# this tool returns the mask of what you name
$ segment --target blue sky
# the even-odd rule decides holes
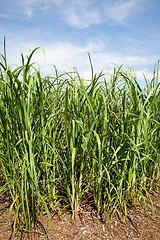
[[[35,53],[34,61],[38,62],[45,74],[51,74],[52,69],[49,65],[54,64],[60,70],[65,71],[69,71],[76,67],[83,77],[88,77],[90,73],[89,62],[87,52],[89,52],[91,56],[95,72],[100,72],[103,68],[105,73],[112,73],[114,68],[113,63],[117,65],[125,64],[136,69],[138,79],[142,78],[141,71],[150,79],[152,76],[153,68],[156,60],[160,58],[160,0],[0,0],[0,30],[1,34],[0,43],[0,53],[3,53],[3,39],[5,35],[7,39],[7,50],[8,62],[12,65],[21,63],[20,53],[27,54],[37,46],[42,48]]]

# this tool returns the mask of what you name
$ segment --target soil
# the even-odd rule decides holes
[[[152,194],[152,199],[154,207],[154,217],[150,206],[147,207],[145,217],[144,214],[144,203],[139,204],[129,207],[128,211],[128,215],[126,221],[122,213],[120,214],[115,214],[110,221],[106,216],[106,214],[102,214],[101,218],[97,218],[97,214],[96,210],[90,207],[82,207],[80,211],[73,220],[70,214],[67,211],[60,215],[57,213],[50,214],[52,215],[52,223],[54,231],[54,238],[52,237],[49,222],[46,214],[44,213],[40,220],[39,227],[32,234],[32,239],[39,240],[45,239],[66,240],[121,240],[139,240],[160,240],[160,193]],[[5,194],[0,197],[0,240],[6,240],[13,239],[12,230],[13,221],[14,215],[14,211],[11,215],[10,220],[8,216],[11,203],[10,201],[10,197]],[[25,235],[21,238],[17,232],[15,239],[28,239]],[[43,235],[45,230],[47,233],[47,238]]]

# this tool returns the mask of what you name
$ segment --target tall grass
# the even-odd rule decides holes
[[[12,200],[10,211],[15,210],[15,219],[13,225],[13,239],[17,228],[22,233],[27,232],[28,238],[32,239],[32,232],[36,225],[40,225],[39,218],[43,208],[47,213],[51,225],[49,206],[55,209],[60,206],[71,211],[73,219],[77,213],[82,203],[91,204],[97,208],[98,214],[105,210],[110,217],[117,211],[123,211],[127,216],[127,207],[130,201],[137,201],[141,198],[145,201],[144,195],[150,198],[149,191],[158,183],[160,174],[160,114],[159,59],[155,65],[153,77],[149,83],[146,79],[146,84],[144,88],[140,86],[132,69],[123,72],[123,66],[115,69],[110,79],[106,79],[102,72],[98,74],[94,74],[92,63],[89,55],[92,74],[92,78],[88,81],[81,78],[77,70],[60,74],[56,69],[53,77],[42,78],[40,71],[31,61],[32,56],[37,49],[33,50],[26,60],[22,54],[22,65],[13,70],[8,66],[4,40],[4,54],[1,54],[0,71],[0,160],[0,166],[5,182],[0,191],[2,193],[9,190]]]

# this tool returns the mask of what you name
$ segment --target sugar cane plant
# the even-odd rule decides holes
[[[90,56],[89,57],[92,75],[90,80],[83,80],[76,69],[72,72],[59,73],[53,66],[53,76],[42,77],[39,69],[32,61],[32,56],[38,48],[34,49],[26,59],[22,56],[22,65],[13,70],[7,63],[6,49],[4,40],[4,52],[1,56],[0,69],[0,167],[5,184],[0,191],[2,195],[5,191],[9,191],[12,202],[10,209],[15,211],[15,217],[13,225],[13,239],[17,230],[22,234],[27,233],[29,239],[32,239],[32,233],[35,227],[40,224],[39,219],[43,208],[46,211],[52,228],[49,206],[54,209],[58,208],[71,211],[73,219],[77,213],[82,203],[90,204],[96,208],[98,215],[105,211],[111,217],[115,211],[122,211],[127,216],[127,206],[130,201],[138,201],[141,197],[145,202],[145,197],[150,198],[150,190],[159,183],[160,169],[160,93],[159,70],[159,60],[156,62],[152,78],[150,82],[144,77],[147,84],[142,88],[138,82],[133,69],[123,70],[123,66],[115,68],[111,77],[107,80],[103,72],[95,75]]]

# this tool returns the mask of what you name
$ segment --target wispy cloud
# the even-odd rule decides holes
[[[153,76],[153,72],[146,69],[144,65],[149,66],[153,64],[150,60],[149,56],[145,58],[141,56],[133,56],[120,54],[116,54],[112,52],[108,53],[103,47],[103,44],[92,42],[87,43],[85,46],[72,44],[67,42],[58,42],[54,45],[49,45],[44,48],[45,54],[41,51],[38,51],[33,59],[34,61],[39,63],[43,74],[46,75],[46,74],[51,75],[53,74],[53,64],[61,71],[72,71],[74,67],[77,69],[81,76],[85,79],[91,79],[91,70],[89,61],[88,52],[91,53],[91,57],[94,70],[95,73],[99,73],[103,70],[104,74],[110,78],[110,74],[113,74],[113,70],[115,66],[119,67],[122,63],[124,65],[123,69],[126,70],[130,67],[134,67],[137,78],[142,85],[144,84],[144,78],[143,73],[147,79],[151,80]]]
[[[48,11],[48,8],[50,11],[53,4],[54,4],[58,5],[62,3],[63,0],[25,0],[8,0],[2,2],[0,11],[0,17],[4,15],[4,16],[13,17],[19,17],[19,15],[24,14],[27,18],[32,19],[35,13],[36,12],[40,10],[43,11]],[[1,13],[1,10],[2,11],[4,12]]]
[[[113,74],[114,63],[118,66],[122,64],[132,67],[133,66],[138,68],[137,76],[142,79],[143,78],[142,71],[145,73],[146,77],[151,77],[152,73],[140,66],[149,65],[154,63],[150,61],[150,57],[134,56],[131,55],[112,52],[112,51],[108,52],[104,44],[101,40],[97,40],[93,39],[89,41],[85,44],[76,44],[69,42],[64,41],[54,42],[47,42],[39,41],[39,43],[27,42],[27,43],[21,39],[21,41],[15,43],[11,38],[10,41],[7,41],[7,52],[11,54],[8,55],[8,60],[11,65],[16,64],[18,65],[21,64],[21,59],[20,55],[22,52],[26,55],[28,55],[30,50],[32,50],[39,45],[39,46],[43,47],[37,51],[34,55],[32,60],[40,65],[42,73],[45,75],[53,75],[53,64],[61,71],[72,71],[75,66],[84,78],[91,78],[90,63],[89,65],[88,51],[91,55],[91,57],[94,67],[95,73],[99,73],[102,69],[105,73]],[[44,51],[43,53],[42,48]]]
[[[53,11],[56,5],[57,9],[57,13],[60,19],[62,19],[68,24],[77,28],[86,28],[93,24],[99,24],[104,23],[108,21],[115,24],[122,24],[131,17],[137,15],[146,8],[148,0],[116,0],[118,1],[110,0],[100,0],[102,1],[94,0],[44,0],[9,0],[6,2],[11,2],[14,8],[18,9],[18,12],[24,13],[27,17],[31,19],[35,12],[38,10],[44,11],[49,13]],[[10,11],[11,15],[13,13]]]
[[[138,15],[141,11],[144,11],[147,5],[148,0],[119,0],[115,1],[111,0],[103,0],[99,1],[95,0],[87,0],[89,1],[83,0],[68,0],[63,2],[61,6],[61,17],[69,24],[74,26],[78,28],[86,28],[93,24],[99,24],[104,23],[109,21],[110,22],[116,24],[122,24],[126,21],[131,17]],[[97,5],[98,3],[98,7],[97,9]]]
[[[127,19],[131,16],[138,14],[142,9],[142,3],[145,9],[144,0],[116,0],[118,1],[113,1],[108,4],[106,4],[106,14],[107,18],[114,21],[118,23],[123,23],[121,22]]]
[[[94,6],[95,1],[87,0],[89,1],[83,0],[79,1],[69,0],[68,1],[64,1],[63,6],[61,9],[61,15],[64,20],[70,25],[74,26],[78,28],[84,28],[88,27],[93,24],[96,24],[101,23],[101,18],[100,11],[96,9],[95,4]]]

